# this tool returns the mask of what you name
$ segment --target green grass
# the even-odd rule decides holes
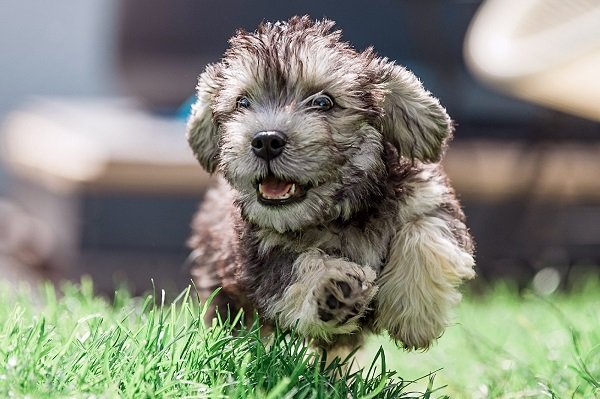
[[[365,366],[363,373],[343,372],[338,361],[327,367],[315,352],[308,351],[302,340],[294,335],[279,333],[270,338],[261,338],[257,327],[234,333],[229,322],[218,323],[208,328],[201,323],[203,309],[187,291],[168,304],[160,297],[131,298],[121,291],[111,302],[94,295],[90,281],[84,281],[80,286],[66,285],[59,294],[50,285],[35,293],[23,288],[16,291],[7,287],[0,290],[0,397],[59,398],[184,398],[439,398],[447,396],[453,398],[592,398],[600,396],[600,283],[592,282],[569,295],[559,295],[543,298],[527,293],[521,295],[503,285],[482,296],[467,296],[457,311],[456,321],[435,346],[426,352],[405,353],[384,338],[374,338],[358,356],[359,363]]]
[[[566,294],[557,294],[547,297],[540,297],[529,291],[517,295],[516,290],[505,285],[500,285],[484,296],[469,296],[461,303],[455,317],[456,323],[448,329],[436,345],[426,352],[402,353],[386,340],[381,338],[372,340],[367,349],[371,351],[382,345],[386,349],[388,365],[405,378],[410,378],[426,371],[442,369],[436,373],[436,383],[446,387],[442,392],[453,398],[600,398],[600,284],[596,278]]]
[[[158,297],[132,298],[120,292],[112,303],[94,295],[91,283],[85,280],[80,287],[66,285],[59,296],[50,285],[46,286],[38,300],[32,300],[33,293],[21,288],[16,295],[7,288],[0,290],[0,383],[0,398],[18,397],[41,398],[77,397],[172,398],[363,398],[432,397],[431,379],[422,393],[411,393],[412,383],[399,379],[393,371],[386,370],[383,351],[377,353],[369,370],[362,373],[343,372],[338,360],[328,365],[314,352],[310,352],[299,337],[277,332],[270,338],[262,338],[256,326],[243,331],[231,327],[236,321],[217,323],[207,329],[202,322],[203,309],[187,290],[169,304],[165,304],[163,292]]]

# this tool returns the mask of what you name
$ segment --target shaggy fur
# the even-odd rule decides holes
[[[359,53],[342,40],[332,21],[313,21],[306,17],[295,17],[286,22],[264,23],[253,33],[238,31],[220,63],[209,65],[199,79],[197,100],[189,121],[187,139],[198,160],[207,171],[221,175],[218,186],[209,192],[193,223],[193,235],[189,242],[196,260],[192,273],[200,292],[207,297],[217,286],[223,289],[212,310],[257,310],[266,324],[276,321],[283,327],[295,326],[306,336],[316,338],[322,347],[332,349],[359,344],[364,333],[386,331],[407,349],[426,348],[441,335],[449,320],[449,310],[461,299],[457,288],[462,280],[474,277],[473,246],[459,205],[438,162],[452,133],[452,123],[445,110],[409,70],[375,54],[371,48]],[[268,203],[260,200],[259,187],[270,179],[299,189],[302,195],[292,202]],[[281,132],[287,141],[280,155],[269,158],[259,157],[254,149],[257,132]]]

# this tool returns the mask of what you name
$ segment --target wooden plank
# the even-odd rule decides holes
[[[185,122],[151,115],[130,102],[125,101],[99,102],[38,101],[23,110],[13,113],[4,126],[4,136],[5,157],[14,173],[58,191],[86,189],[102,190],[145,191],[172,193],[200,193],[212,180],[199,166],[185,140]]]

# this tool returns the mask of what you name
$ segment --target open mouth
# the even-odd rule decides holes
[[[259,202],[268,205],[284,205],[302,200],[306,194],[306,189],[296,182],[280,180],[274,176],[270,175],[258,183],[257,194]]]

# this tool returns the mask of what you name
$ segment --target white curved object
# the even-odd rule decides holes
[[[464,49],[465,60],[470,70],[478,77],[489,84],[518,97],[568,112],[600,121],[600,0],[486,0],[476,14],[467,33]]]

